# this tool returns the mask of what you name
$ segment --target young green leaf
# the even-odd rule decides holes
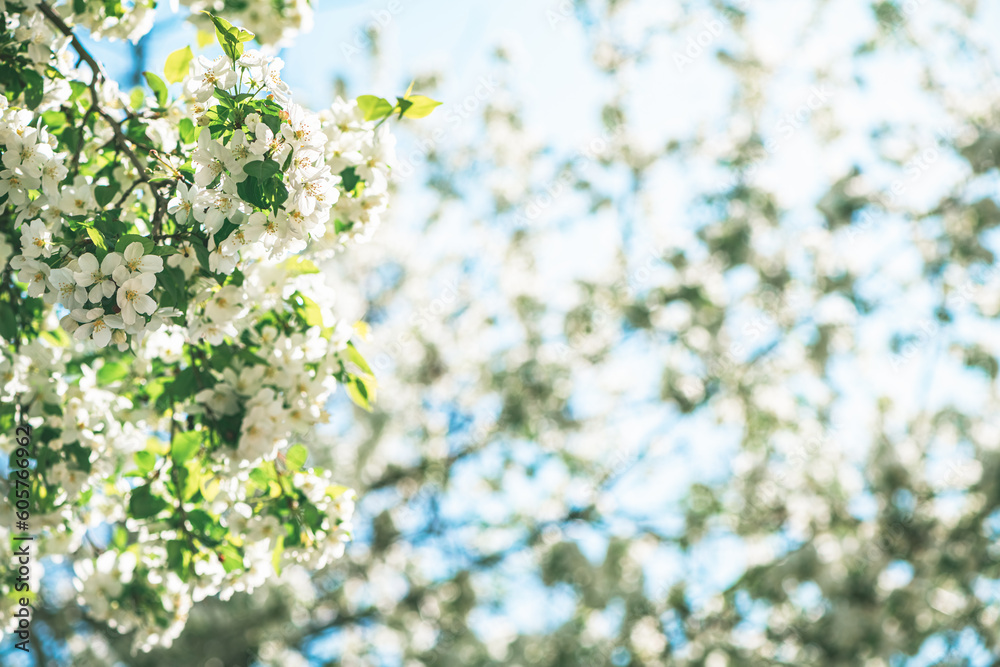
[[[174,435],[171,445],[171,456],[176,464],[183,464],[197,452],[202,442],[203,438],[202,432],[196,431],[188,431]]]
[[[97,380],[100,385],[109,385],[122,379],[128,375],[129,369],[128,364],[120,362],[111,362],[103,365],[98,371],[96,375]]]
[[[357,102],[360,109],[364,115],[365,120],[369,121],[382,119],[392,113],[393,105],[388,101],[380,97],[369,95],[364,95],[357,98]]]
[[[348,342],[346,353],[347,360],[351,363],[356,366],[359,371],[370,376],[374,377],[374,373],[366,361],[357,349],[352,342]]]
[[[99,185],[94,188],[94,194],[97,204],[102,208],[106,207],[114,198],[120,188],[119,182],[113,181],[108,185]]]
[[[280,265],[285,272],[291,276],[320,273],[320,270],[313,261],[301,257],[296,255],[289,258]]]
[[[442,103],[422,95],[413,95],[404,100],[410,103],[408,107],[402,110],[401,115],[410,118],[416,119],[423,118],[431,114]]]
[[[163,80],[153,73],[148,71],[143,73],[149,87],[153,91],[159,105],[162,107],[166,105],[168,97],[168,92],[167,87]]]
[[[253,39],[253,34],[249,32],[235,27],[226,20],[211,14],[212,13],[205,12],[211,19],[216,28],[216,33],[218,41],[224,52],[231,60],[236,61],[243,53],[244,49],[243,42]]]
[[[148,254],[152,253],[154,248],[154,243],[151,238],[131,234],[127,234],[120,237],[115,247],[115,252],[123,253],[128,246],[135,242],[141,243],[143,247],[143,253]]]
[[[246,162],[243,167],[245,173],[259,180],[263,181],[269,179],[280,171],[280,165],[273,160],[257,160]]]
[[[190,47],[187,46],[182,49],[177,50],[171,53],[167,58],[165,66],[165,75],[167,82],[172,83],[181,82],[188,73],[190,63],[193,58],[193,53]]]
[[[354,403],[363,409],[368,412],[372,412],[372,404],[375,399],[375,394],[376,384],[374,378],[357,376],[351,376],[349,380],[345,385],[347,390],[348,395]]]
[[[180,137],[183,142],[189,144],[197,141],[198,129],[194,124],[192,120],[188,118],[182,118],[178,126]]]
[[[138,470],[145,476],[154,469],[156,461],[156,456],[152,452],[146,451],[135,452],[133,456]]]
[[[92,227],[86,228],[88,235],[95,245],[102,250],[107,251],[107,244],[101,232]]]
[[[168,504],[164,499],[157,496],[152,495],[150,485],[146,485],[133,489],[129,502],[129,512],[133,518],[140,519],[146,519],[154,516],[166,508]]]
[[[285,457],[286,467],[290,470],[297,471],[301,469],[305,462],[308,456],[308,450],[302,445],[294,445],[288,452]]]

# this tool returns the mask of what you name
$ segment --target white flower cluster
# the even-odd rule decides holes
[[[227,275],[250,261],[301,252],[311,240],[316,251],[333,252],[352,238],[367,238],[375,229],[388,201],[388,185],[395,140],[384,127],[377,131],[363,119],[356,103],[339,100],[322,115],[314,114],[291,102],[287,85],[280,79],[281,61],[250,50],[235,65],[225,55],[212,62],[202,57],[193,62],[185,86],[196,121],[205,126],[210,109],[218,104],[214,89],[234,90],[239,70],[252,88],[264,88],[281,104],[283,121],[277,134],[255,113],[245,119],[246,130],[237,130],[227,145],[213,138],[207,126],[201,130],[192,158],[196,170],[193,184],[180,183],[168,209],[180,226],[196,221],[208,232],[208,264],[211,271]],[[88,215],[99,209],[94,197],[95,183],[79,176],[70,187],[59,183],[67,175],[66,154],[54,152],[55,139],[44,130],[30,126],[35,117],[30,111],[7,109],[0,124],[4,171],[0,172],[0,191],[17,210],[17,221],[21,226],[21,252],[10,261],[30,294],[67,309],[61,325],[81,340],[92,340],[99,348],[114,343],[124,350],[131,335],[140,338],[179,312],[158,308],[155,295],[163,258],[148,254],[137,241],[99,260],[90,251],[77,257],[52,241],[65,227],[64,215]],[[237,194],[238,185],[248,177],[247,169],[265,159],[289,167],[284,174],[288,197],[277,211],[258,211]],[[189,340],[206,339],[215,344],[234,332],[227,318],[210,318],[188,333]],[[167,262],[191,276],[199,264],[191,242],[182,241]],[[353,189],[346,193],[341,174],[352,169]],[[214,235],[230,222],[230,234],[217,244]],[[47,259],[65,252],[62,266],[53,269]],[[114,297],[114,313],[101,305],[102,299]]]
[[[60,305],[70,313],[61,319],[61,326],[79,340],[90,340],[98,347],[106,347],[112,340],[123,350],[127,348],[126,333],[141,336],[147,331],[162,327],[163,319],[180,314],[172,309],[157,309],[157,303],[148,295],[156,285],[155,274],[163,269],[162,257],[144,254],[142,242],[130,243],[123,253],[111,252],[99,263],[94,254],[86,253],[71,261],[64,267],[53,269],[35,257],[45,253],[51,244],[49,232],[39,219],[22,226],[22,254],[11,259],[11,267],[18,271],[17,279],[29,285],[28,295],[41,298],[47,303]],[[106,313],[103,307],[87,307],[113,295],[120,313]]]
[[[46,490],[32,519],[40,554],[73,559],[79,600],[92,616],[137,636],[136,649],[167,645],[181,632],[193,603],[207,596],[254,590],[286,563],[319,567],[342,555],[350,534],[354,492],[333,483],[329,472],[303,468],[302,446],[318,425],[328,421],[326,406],[343,374],[352,321],[333,316],[336,295],[316,266],[350,242],[370,237],[387,206],[395,141],[387,129],[365,120],[356,102],[339,101],[318,115],[296,105],[281,77],[282,60],[248,49],[237,58],[194,59],[178,102],[161,93],[136,104],[74,57],[56,21],[36,9],[0,2],[9,12],[6,25],[35,71],[45,71],[44,85],[10,99],[0,94],[0,205],[12,224],[0,237],[0,255],[11,287],[0,303],[40,326],[29,334],[6,327],[0,358],[0,396],[45,434],[49,457],[35,469]],[[95,36],[135,39],[147,30],[154,3],[140,4],[121,15],[111,6],[87,2],[83,13],[53,5],[68,25],[85,24]],[[251,5],[249,25],[263,44],[283,39],[292,16],[300,27],[309,20],[307,3]],[[172,449],[175,433],[212,432],[184,464]],[[128,538],[96,549],[85,537],[89,529],[109,526]],[[70,143],[58,128],[79,124],[88,119]],[[203,485],[186,488],[176,475],[190,475]],[[14,441],[0,433],[0,450],[10,452]],[[146,136],[134,141],[136,127]]]
[[[337,385],[333,375],[339,365],[338,354],[342,346],[336,342],[327,341],[316,327],[309,329],[305,334],[279,335],[274,327],[266,327],[261,335],[261,347],[257,354],[267,363],[228,369],[221,373],[217,385],[200,393],[195,398],[214,414],[235,414],[241,406],[247,413],[242,423],[238,449],[232,454],[239,467],[255,466],[261,459],[272,459],[278,451],[286,447],[293,434],[306,434],[315,426],[328,420],[324,406]]]
[[[227,2],[223,13],[231,21],[244,27],[254,33],[258,42],[264,45],[280,47],[289,45],[295,36],[312,30],[314,13],[309,0],[251,0],[247,2]],[[202,30],[212,32],[214,28],[202,12],[219,10],[219,3],[205,0],[181,0],[181,4],[191,8],[190,20]]]
[[[218,245],[210,241],[211,270],[229,274],[237,267],[240,258],[255,257],[265,250],[272,258],[303,250],[307,241],[318,241],[318,248],[336,249],[351,238],[365,239],[373,233],[388,202],[389,173],[394,160],[395,140],[386,127],[375,130],[374,123],[365,121],[355,101],[338,100],[319,116],[292,102],[288,86],[279,77],[284,62],[251,50],[243,54],[235,64],[223,55],[213,61],[201,56],[194,61],[184,89],[191,100],[190,111],[202,127],[211,123],[209,112],[221,102],[213,96],[216,89],[233,92],[242,80],[253,90],[265,89],[282,108],[283,123],[277,133],[255,113],[247,115],[244,129],[237,130],[227,145],[215,139],[207,128],[201,130],[193,160],[197,170],[193,185],[180,188],[169,209],[182,218],[190,213],[214,235],[227,219],[240,226]],[[249,168],[266,159],[288,167],[285,173],[288,197],[277,212],[256,211],[237,194],[238,185],[247,178]],[[347,184],[341,175],[350,169],[353,182]]]
[[[44,404],[58,405],[66,393],[67,384],[63,377],[69,356],[66,351],[43,338],[36,338],[14,351],[0,356],[0,400],[7,403],[12,403],[16,397],[22,404],[31,406],[30,415],[40,415]],[[3,450],[7,451],[13,448],[7,438],[2,438]]]
[[[262,501],[248,489],[249,466],[230,466],[230,461],[222,456],[211,472],[220,487],[209,508],[233,534],[242,537],[242,562],[234,570],[210,550],[203,550],[193,563],[193,574],[185,581],[170,569],[167,543],[181,538],[177,531],[127,520],[125,497],[133,489],[122,479],[101,495],[95,493],[87,513],[74,512],[72,502],[82,491],[112,477],[119,466],[129,467],[132,455],[145,449],[149,432],[165,428],[164,421],[100,385],[95,379],[100,367],[81,366],[82,378],[67,382],[68,351],[39,338],[23,346],[12,362],[0,357],[0,377],[5,398],[14,395],[32,403],[40,413],[44,404],[63,406],[63,415],[32,418],[35,428],[45,424],[59,430],[59,436],[46,443],[55,452],[75,443],[87,450],[88,472],[64,461],[45,471],[45,482],[59,488],[54,512],[32,517],[32,527],[39,532],[41,553],[60,557],[80,552],[87,529],[122,521],[137,534],[137,549],[122,551],[109,550],[94,558],[77,559],[74,566],[79,603],[86,606],[92,616],[123,632],[137,631],[135,648],[142,650],[169,645],[182,631],[193,603],[216,593],[227,599],[236,591],[251,592],[275,575],[275,565],[300,564],[318,568],[341,556],[350,537],[355,493],[334,483],[330,471],[301,470],[284,473],[322,517],[318,529],[308,531],[308,542],[284,548],[276,561],[273,556],[284,529],[275,517],[253,510]],[[251,386],[267,384],[286,387],[280,394],[273,388],[259,391],[273,398],[292,394],[288,388],[295,383],[301,391],[294,401],[298,407],[280,411],[282,418],[297,420],[296,429],[306,429],[320,416],[316,409],[329,393],[316,378],[325,374],[302,368],[310,360],[322,364],[326,344],[313,333],[305,336],[271,336],[273,345],[268,360],[276,365],[243,367],[238,374],[227,371],[215,391],[197,397],[224,413],[229,407],[224,396],[247,396]],[[136,576],[157,590],[170,623],[164,628],[135,606],[124,601],[123,594]],[[166,326],[145,339],[144,348],[148,353],[175,353],[183,342]],[[302,414],[308,392],[317,388],[310,415]],[[152,485],[154,493],[166,494],[165,481],[159,478]],[[2,449],[9,450],[14,443],[3,437]],[[140,368],[146,361],[140,356],[133,365]]]
[[[188,19],[203,30],[214,32],[213,24],[204,17],[203,12],[223,10],[226,16],[253,31],[261,45],[286,46],[297,34],[310,31],[313,25],[313,11],[308,0],[253,0],[237,3],[224,3],[226,7],[220,7],[220,3],[203,0],[182,0],[181,4],[190,9]],[[72,2],[52,3],[55,10],[71,24],[86,27],[94,39],[117,40],[128,40],[135,43],[153,28],[157,4],[156,0],[141,0],[137,2],[106,2],[102,0],[76,0]],[[0,8],[6,12],[14,3],[7,0],[0,0]],[[172,3],[175,12],[178,4]],[[32,2],[23,2],[30,6]]]
[[[54,54],[65,53],[65,48],[70,40],[56,32],[41,12],[36,11],[34,7],[29,8],[23,13],[7,12],[5,0],[0,0],[0,5],[8,19],[12,23],[14,39],[27,45],[27,56],[37,65],[46,66]]]
[[[389,133],[388,126],[383,126],[375,130],[372,123],[365,120],[355,100],[345,101],[338,98],[330,108],[320,113],[322,128],[326,136],[324,151],[326,162],[336,174],[350,168],[363,182],[364,187],[336,200],[332,216],[343,223],[344,233],[329,234],[320,241],[332,248],[350,239],[361,241],[368,240],[377,228],[382,215],[388,207],[388,194],[389,174],[395,161],[395,137]]]
[[[306,492],[309,500],[323,516],[321,528],[311,534],[309,546],[285,548],[276,561],[274,553],[284,532],[280,522],[272,516],[255,514],[246,493],[246,478],[227,478],[213,504],[213,510],[223,515],[226,527],[243,538],[243,562],[239,569],[227,570],[225,556],[204,552],[193,563],[194,574],[185,581],[169,568],[168,540],[180,538],[175,531],[152,532],[145,526],[138,526],[138,549],[121,552],[108,551],[95,558],[79,560],[74,565],[79,604],[86,606],[93,617],[122,632],[136,631],[135,650],[148,651],[157,646],[170,646],[183,630],[194,603],[214,595],[228,601],[235,592],[251,593],[277,574],[275,567],[296,564],[318,568],[341,556],[350,535],[355,496],[353,491],[331,484],[329,472],[319,476],[310,470],[294,474],[294,485]],[[169,620],[166,627],[161,627],[130,604],[121,601],[124,588],[137,577],[160,590],[162,604]]]
[[[28,110],[8,108],[7,98],[0,96],[0,110],[3,114],[0,120],[0,145],[3,151],[3,168],[0,172],[0,198],[15,208],[17,225],[38,214],[45,208],[50,210],[46,217],[54,223],[59,221],[59,212],[63,210],[70,211],[81,208],[73,199],[78,196],[76,192],[65,192],[60,187],[60,182],[69,174],[65,164],[65,154],[54,152],[58,142],[44,128],[32,127],[36,120],[35,114]],[[42,225],[38,234],[30,239],[35,246],[25,251],[25,257],[50,256],[52,250],[50,233],[42,233]],[[31,192],[41,190],[40,200],[32,200]]]

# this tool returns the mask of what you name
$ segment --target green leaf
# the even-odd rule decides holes
[[[105,251],[108,250],[106,241],[100,231],[92,227],[87,227],[86,230],[88,235],[97,247]]]
[[[248,178],[237,184],[237,193],[244,201],[249,203],[260,209],[267,209],[269,206],[264,194],[264,191],[260,180],[256,178]]]
[[[41,75],[30,69],[24,69],[21,74],[25,84],[24,94],[25,104],[29,109],[34,109],[41,103],[44,93],[44,81]]]
[[[358,184],[362,179],[357,175],[355,167],[347,167],[340,173],[343,187],[346,192],[353,192]]]
[[[167,86],[161,78],[155,74],[147,71],[143,73],[147,83],[154,94],[160,107],[166,106],[168,98],[168,91]],[[186,73],[187,63],[185,65],[185,75]]]
[[[148,451],[135,452],[134,457],[138,470],[141,472],[142,476],[146,475],[154,469],[156,460],[156,455]]]
[[[221,89],[217,88],[214,91],[213,96],[220,101],[221,105],[226,108],[231,109],[235,107],[235,103],[232,95]]]
[[[43,122],[48,129],[52,132],[58,131],[67,125],[67,121],[65,113],[58,111],[48,111],[41,114]]]
[[[308,274],[316,274],[321,272],[314,262],[296,255],[291,257],[280,264],[283,271],[291,277]]]
[[[237,549],[231,545],[227,544],[222,544],[217,549],[217,554],[223,565],[224,569],[227,573],[244,568],[243,557]]]
[[[271,186],[272,206],[272,211],[276,216],[281,206],[288,198],[288,191],[284,184],[281,180],[273,179],[269,182]]]
[[[321,328],[324,326],[323,316],[321,310],[316,302],[300,293],[297,293],[293,298],[297,298],[301,303],[297,309],[299,315],[308,326],[317,326]]]
[[[374,399],[374,382],[361,377],[351,376],[346,385],[348,395],[354,403],[366,411],[372,412],[372,402]]]
[[[169,570],[174,572],[184,580],[187,578],[187,564],[191,556],[187,551],[187,543],[183,540],[171,540],[167,542],[167,566]]]
[[[245,163],[243,167],[244,172],[258,180],[263,181],[268,179],[280,172],[280,165],[272,159],[262,161],[258,160]]]
[[[198,451],[203,440],[203,432],[197,431],[188,431],[174,435],[171,445],[171,456],[176,464],[182,465]]]
[[[186,144],[194,143],[197,141],[198,129],[190,118],[181,118],[178,129],[182,142]]]
[[[43,331],[40,335],[54,345],[60,347],[67,347],[71,344],[72,340],[64,330],[60,328],[50,331]]]
[[[181,499],[188,502],[200,489],[202,474],[201,462],[197,460],[190,460],[185,464],[184,468],[186,472],[181,491]]]
[[[266,488],[269,480],[266,472],[260,468],[255,468],[249,475],[250,480],[262,488]]]
[[[176,246],[160,245],[154,247],[152,254],[158,256],[167,256],[180,253]]]
[[[129,502],[129,512],[132,517],[138,519],[146,519],[154,516],[166,508],[168,504],[164,499],[152,494],[150,485],[145,485],[132,490]]]
[[[127,234],[120,237],[115,247],[115,252],[123,253],[128,246],[135,242],[141,243],[143,247],[143,254],[151,254],[155,246],[153,240],[147,237],[131,234]]]
[[[200,491],[207,502],[212,503],[220,491],[220,482],[218,478],[213,476],[202,476],[200,480]]]
[[[205,511],[200,509],[196,509],[188,512],[188,520],[191,525],[193,530],[204,535],[209,531],[220,527],[215,519]]]
[[[160,300],[161,304],[165,307],[173,307],[185,313],[187,299],[185,275],[182,270],[176,267],[164,266],[162,271],[157,274],[157,280],[159,285],[163,287],[164,292]],[[157,250],[162,247],[167,246],[158,246]]]
[[[285,457],[286,466],[289,470],[296,471],[300,470],[308,457],[308,450],[302,445],[294,445],[287,453]]]
[[[176,83],[182,81],[188,74],[190,62],[193,58],[193,53],[189,45],[181,49],[177,50],[173,52],[167,57],[165,67],[165,76],[168,83]]]
[[[141,88],[137,86],[131,91],[129,99],[129,105],[131,109],[137,110],[143,107],[143,104],[145,100],[145,94]]]
[[[366,361],[357,349],[352,342],[348,342],[348,346],[346,351],[346,355],[349,362],[353,363],[361,372],[373,377],[374,377],[374,373]]]
[[[199,263],[206,274],[212,275],[213,272],[210,269],[208,249],[204,243],[197,240],[192,244]]]
[[[279,135],[282,122],[280,117],[273,113],[262,114],[261,119],[274,135]]]
[[[96,374],[97,380],[100,385],[107,385],[119,381],[128,375],[129,368],[126,363],[118,362],[110,362],[103,365]]]
[[[284,549],[284,535],[279,535],[275,541],[275,544],[272,555],[272,565],[276,573],[280,576],[281,572],[281,561]]]
[[[421,95],[414,95],[403,100],[399,100],[401,108],[401,117],[404,117],[416,119],[423,118],[431,114],[442,103]],[[404,109],[402,109],[402,101],[410,104]]]
[[[8,303],[0,303],[0,334],[6,341],[11,342],[17,337],[17,322],[14,311]]]
[[[113,181],[110,185],[99,185],[94,188],[94,193],[95,199],[100,207],[103,208],[107,206],[114,198],[117,193],[120,189],[120,185],[118,183]]]
[[[365,120],[369,121],[382,119],[392,113],[393,105],[386,99],[371,95],[364,95],[357,98],[357,102],[360,109],[364,115]]]
[[[214,15],[206,11],[205,14],[208,15],[218,31],[220,41],[224,41],[230,39],[229,34],[230,30],[233,28],[232,24],[225,19]]]
[[[224,52],[231,60],[235,61],[242,55],[244,48],[242,42],[248,41],[253,38],[253,34],[235,27],[226,20],[216,16],[208,12],[205,12],[211,19],[216,28],[216,33],[218,41]],[[244,33],[250,36],[244,38]]]

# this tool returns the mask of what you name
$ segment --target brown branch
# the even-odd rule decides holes
[[[90,118],[94,111],[94,107],[92,103],[88,108],[83,117],[81,124],[79,144],[74,152],[70,168],[71,172],[75,172],[78,168],[80,159],[85,143],[83,137],[83,133]]]
[[[157,202],[152,222],[153,234],[159,234],[167,206],[167,200],[159,191],[159,187],[151,183],[147,170],[148,165],[143,162],[130,146],[133,142],[122,132],[121,123],[101,107],[97,87],[99,81],[108,81],[109,78],[101,65],[87,50],[69,26],[65,22],[46,2],[42,1],[37,6],[39,10],[62,34],[70,38],[72,45],[81,58],[92,70],[92,78],[88,87],[91,93],[92,103],[91,110],[95,110],[110,126],[113,132],[116,147],[125,155],[138,172],[139,180],[148,184]],[[126,107],[126,115],[132,118],[136,117]]]

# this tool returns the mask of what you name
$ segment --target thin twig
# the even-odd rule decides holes
[[[83,62],[87,63],[92,72],[92,79],[89,85],[92,101],[92,109],[105,119],[113,131],[116,148],[120,150],[137,170],[140,180],[148,184],[156,200],[156,205],[151,226],[155,233],[159,233],[167,207],[167,201],[159,191],[159,187],[151,183],[147,172],[148,168],[130,146],[133,142],[122,132],[121,123],[101,107],[97,87],[99,81],[108,81],[109,79],[101,64],[90,54],[66,22],[44,1],[37,4],[38,9],[61,33],[71,39],[71,43]],[[126,107],[126,115],[130,118],[136,118]]]

